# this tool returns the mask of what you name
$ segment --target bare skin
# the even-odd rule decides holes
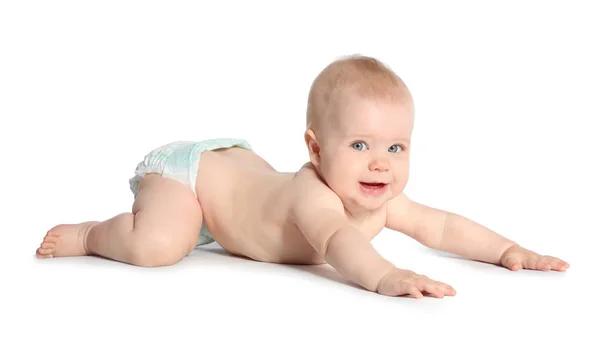
[[[103,222],[93,221],[76,224],[61,224],[49,230],[36,254],[41,258],[68,256],[95,255],[140,266],[157,266],[173,264],[179,261],[193,249],[202,224],[202,213],[197,199],[189,189],[174,180],[162,178],[154,174],[149,174],[142,182],[138,196],[133,205],[132,212],[119,214]]]
[[[297,174],[308,173],[316,177],[309,164],[297,173],[280,173],[254,152],[238,148],[203,152],[199,166],[196,188],[198,197],[194,199],[192,191],[177,182],[151,173],[142,180],[138,197],[133,205],[132,212],[120,214],[103,222],[93,221],[75,224],[60,224],[49,230],[36,254],[40,258],[68,256],[96,255],[131,264],[154,266],[158,264],[140,262],[134,251],[150,238],[154,241],[163,240],[157,248],[163,254],[172,241],[176,232],[188,231],[188,235],[179,241],[187,244],[185,249],[180,251],[174,263],[193,250],[203,220],[217,242],[229,253],[265,262],[296,264],[323,264],[327,261],[318,255],[295,224],[290,218],[292,206],[303,181]],[[359,221],[352,221],[364,234],[370,241],[385,225],[385,213],[380,211]],[[161,228],[169,228],[169,238],[160,238]],[[147,234],[152,229],[152,233],[137,241],[135,231]]]
[[[132,213],[120,214],[103,222],[90,222],[58,225],[49,230],[37,252],[39,258],[70,256],[95,255],[136,265],[149,267],[174,264],[184,258],[194,247],[203,219],[217,242],[229,253],[260,261],[285,264],[321,264],[329,262],[346,277],[367,289],[389,296],[409,295],[418,298],[425,295],[436,297],[452,296],[457,293],[451,286],[412,272],[394,267],[375,252],[369,242],[390,222],[385,208],[370,213],[359,220],[348,216],[334,194],[324,185],[311,164],[307,164],[297,173],[279,173],[257,154],[243,149],[234,148],[207,152],[202,155],[196,187],[198,198],[188,189],[175,181],[154,175],[145,176],[140,187],[140,194],[134,203]],[[505,253],[502,264],[512,269],[516,266],[535,269],[534,260],[543,269],[563,270],[567,268],[560,261],[512,248]],[[307,234],[298,229],[333,219],[332,213],[339,214],[339,222],[333,224],[331,231],[305,228]],[[315,201],[305,214],[299,213],[300,203],[315,198],[302,195],[322,193],[320,205]],[[324,253],[325,245],[317,238],[320,233],[329,241],[328,253]],[[347,239],[331,240],[332,232],[337,232],[336,237]],[[409,213],[412,209],[398,209],[398,213]],[[403,228],[408,234],[412,233],[411,229]],[[351,244],[354,249],[343,248]]]
[[[194,249],[203,223],[222,247],[231,254],[265,262],[288,264],[329,264],[345,278],[370,291],[389,296],[434,297],[454,296],[457,292],[451,286],[414,272],[396,267],[377,252],[370,242],[384,227],[404,233],[430,248],[505,267],[511,270],[528,269],[565,271],[570,265],[557,257],[544,256],[527,249],[481,225],[459,215],[413,202],[403,192],[408,180],[410,141],[413,127],[414,111],[409,91],[393,84],[390,93],[379,99],[373,98],[373,91],[368,89],[364,97],[349,89],[334,99],[333,107],[325,111],[325,122],[314,121],[314,128],[308,128],[304,135],[311,160],[295,173],[278,173],[268,162],[254,152],[237,147],[204,152],[200,160],[194,192],[179,182],[150,173],[142,179],[138,196],[130,213],[123,213],[101,222],[60,225],[50,229],[36,253],[41,258],[68,256],[95,255],[135,265],[149,267],[176,264]]]
[[[133,264],[137,263],[112,249],[101,245],[104,239],[94,239],[108,235],[99,228],[112,226],[110,233],[114,233],[113,245],[127,242],[131,236],[132,220],[135,214],[136,230],[145,224],[142,210],[154,204],[164,207],[152,214],[153,226],[168,227],[184,222],[175,215],[180,212],[174,208],[189,209],[188,221],[194,220],[196,225],[190,226],[189,244],[188,249],[181,252],[181,259],[192,250],[203,219],[216,241],[231,254],[250,258],[258,261],[288,264],[323,264],[327,261],[318,255],[290,217],[294,199],[299,189],[303,189],[298,174],[308,173],[313,177],[317,176],[308,163],[299,173],[280,173],[254,152],[238,148],[204,152],[200,163],[196,188],[198,197],[194,203],[190,198],[192,192],[177,182],[154,175],[145,176],[140,186],[140,194],[134,203],[132,213],[120,214],[104,222],[90,222],[58,225],[49,230],[36,254],[41,258],[67,256],[96,255]],[[349,219],[370,240],[383,229],[385,222],[385,213],[380,211],[359,221]],[[158,201],[161,194],[171,194],[172,200],[168,203]],[[156,194],[142,195],[154,189],[146,189],[146,184],[154,184]],[[167,208],[173,208],[172,213],[164,212]],[[146,201],[148,197],[156,201]]]

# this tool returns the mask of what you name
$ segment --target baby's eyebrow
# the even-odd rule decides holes
[[[375,139],[377,138],[372,135],[360,134],[352,134],[348,137],[351,139],[365,139],[370,140]],[[389,139],[389,143],[394,143],[401,142],[406,144],[410,144],[411,141],[410,138],[404,137],[396,137],[394,138]]]
[[[396,137],[398,138],[393,138],[389,139],[389,142],[392,143],[396,143],[400,142],[406,144],[410,144],[410,138],[402,137]]]

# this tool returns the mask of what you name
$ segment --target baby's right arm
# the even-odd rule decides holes
[[[377,291],[378,285],[384,276],[394,268],[393,264],[382,257],[375,249],[366,236],[352,226],[347,220],[342,202],[339,197],[319,180],[311,174],[304,173],[299,175],[296,199],[292,210],[295,222],[313,248],[335,269],[344,277],[371,291]]]

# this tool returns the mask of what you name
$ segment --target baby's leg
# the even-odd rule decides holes
[[[196,245],[202,224],[202,210],[194,193],[186,186],[174,180],[165,178],[155,174],[147,174],[140,183],[139,191],[131,213],[122,213],[103,222],[86,222],[78,224],[64,224],[56,226],[49,231],[37,252],[37,257],[48,257],[96,255],[139,266],[160,266],[173,264],[179,261],[192,251]]]

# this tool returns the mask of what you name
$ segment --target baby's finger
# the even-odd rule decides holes
[[[516,271],[524,268],[522,263],[520,259],[513,258],[506,260],[505,267],[506,267],[512,271]]]
[[[456,291],[454,288],[447,284],[439,282],[441,283],[439,283],[446,296],[452,296],[456,295]]]
[[[456,291],[450,286],[449,285],[439,281],[431,280],[431,282],[435,285],[438,290],[446,296],[452,296],[456,295]]]
[[[424,284],[424,291],[437,298],[443,298],[445,294],[444,293],[441,286],[432,282]]]
[[[550,260],[544,256],[537,261],[537,270],[547,271],[551,269]]]
[[[419,289],[414,285],[410,285],[408,292],[409,295],[412,296],[417,299],[423,298],[423,295]]]
[[[552,270],[560,271],[564,271],[570,267],[570,265],[566,262],[562,260],[555,257],[549,256],[547,256],[550,265]]]
[[[523,267],[526,269],[535,270],[537,266],[538,257],[537,256],[529,255],[531,256],[527,256],[523,261]]]
[[[393,287],[393,292],[388,295],[395,296],[400,296],[407,295],[412,296],[416,298],[420,298],[424,296],[422,294],[420,291],[415,285],[409,283],[403,282],[396,282]]]

